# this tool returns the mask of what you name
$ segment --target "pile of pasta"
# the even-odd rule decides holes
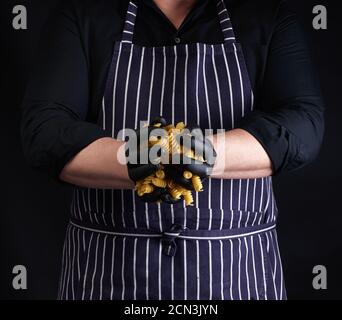
[[[145,179],[137,181],[135,189],[139,197],[141,197],[146,194],[152,193],[156,188],[166,188],[172,197],[177,200],[182,199],[184,200],[186,206],[192,206],[194,201],[192,192],[176,183],[174,181],[171,177],[167,177],[164,170],[163,164],[161,164],[161,168],[152,175],[145,178]],[[165,137],[157,137],[151,136],[149,139],[149,146],[159,145],[168,153],[169,157],[177,153],[186,155],[186,156],[203,162],[205,161],[202,156],[197,156],[192,149],[188,149],[184,146],[179,144],[176,139],[176,135],[182,133],[185,127],[184,122],[179,122],[175,126],[171,124],[165,127],[167,134]],[[191,180],[193,186],[195,191],[199,192],[203,191],[203,185],[200,177],[189,171],[184,171],[183,174],[184,178]],[[154,127],[160,127],[162,124],[155,124]]]

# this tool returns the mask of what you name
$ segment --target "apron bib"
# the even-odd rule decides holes
[[[234,180],[208,179],[204,182],[204,192],[195,193],[194,207],[185,207],[183,202],[174,205],[164,204],[149,204],[142,202],[133,190],[104,190],[75,187],[71,210],[71,218],[64,247],[59,293],[59,299],[259,299],[286,299],[275,227],[277,215],[271,177],[257,179]],[[224,38],[223,44],[195,43],[156,47],[144,47],[132,43],[138,6],[133,2],[129,3],[121,41],[115,43],[98,124],[115,139],[126,128],[136,129],[142,121],[149,121],[161,115],[170,123],[198,124],[202,129],[233,129],[241,118],[253,109],[253,94],[241,46],[236,40],[228,12],[223,1],[219,0],[217,4],[218,17]]]

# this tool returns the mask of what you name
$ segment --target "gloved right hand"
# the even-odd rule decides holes
[[[151,135],[165,134],[163,129],[166,125],[165,119],[161,117],[156,117],[148,126],[137,129],[135,132],[136,139],[127,142],[126,149],[126,153],[128,172],[130,179],[136,183],[137,181],[142,180],[158,171],[161,167],[160,159],[162,150],[162,148],[159,153],[150,152],[152,147],[149,147],[149,139]],[[166,188],[155,187],[155,189],[152,193],[146,194],[140,197],[143,202],[154,203],[161,201],[170,204],[174,204],[181,201],[181,199],[174,199]],[[158,128],[162,129],[159,133]]]
[[[127,161],[128,174],[130,179],[136,183],[139,180],[141,180],[155,173],[161,166],[160,161],[161,153],[150,153],[151,149],[149,146],[149,138],[152,131],[158,133],[158,127],[154,126],[160,123],[161,124],[160,128],[162,128],[166,123],[164,118],[158,117],[148,125],[144,127],[141,127],[135,130],[135,135],[131,137],[126,144],[126,149],[125,153]]]
[[[192,155],[182,154],[179,159],[179,163],[166,165],[165,170],[166,174],[173,179],[176,183],[189,190],[195,190],[193,183],[191,179],[186,179],[183,175],[185,171],[191,172],[194,175],[198,176],[202,182],[211,175],[216,160],[217,154],[211,142],[204,134],[201,128],[197,126],[185,127],[188,131],[186,142],[183,140],[183,136],[180,134],[175,137],[177,143],[187,150],[191,150]],[[201,156],[202,160],[191,158],[196,153]]]

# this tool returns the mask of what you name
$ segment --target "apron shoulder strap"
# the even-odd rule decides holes
[[[128,5],[127,13],[126,14],[126,18],[122,35],[122,42],[127,43],[133,43],[133,35],[137,12],[137,5],[131,1],[130,1]]]
[[[236,38],[233,29],[230,17],[229,16],[224,0],[218,0],[217,5],[218,14],[220,22],[221,28],[224,38],[224,42],[226,43],[230,42],[231,43],[236,41]]]

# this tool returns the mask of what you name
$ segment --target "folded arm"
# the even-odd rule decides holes
[[[214,137],[214,144],[218,154],[217,164],[213,174],[215,178],[252,178],[273,175],[301,168],[314,160],[318,153],[322,142],[324,130],[324,108],[316,72],[308,49],[307,40],[295,14],[288,7],[287,1],[283,1],[280,5],[272,34],[270,40],[266,67],[260,91],[256,92],[255,110],[246,115],[235,129],[225,134],[224,144],[222,137]]]

